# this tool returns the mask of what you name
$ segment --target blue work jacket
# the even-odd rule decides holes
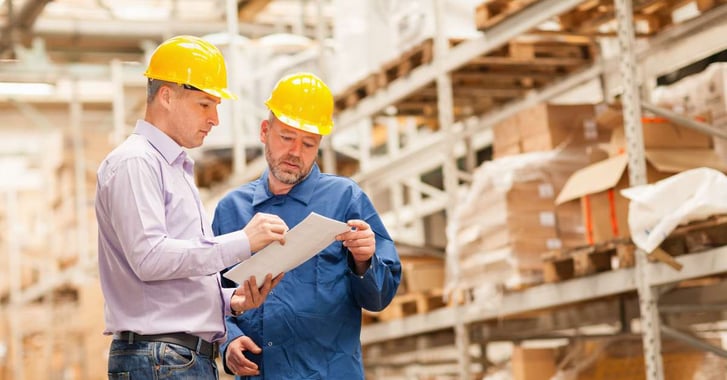
[[[286,274],[282,281],[269,295],[261,307],[247,311],[240,317],[228,317],[226,321],[228,332],[227,341],[222,347],[223,354],[229,342],[242,335],[247,335],[264,350],[260,355],[246,354],[261,367],[261,376],[249,379],[364,379],[360,339],[362,308],[377,312],[387,306],[396,293],[401,277],[401,264],[394,244],[370,200],[355,182],[347,178],[321,173],[315,164],[309,176],[284,195],[274,195],[269,191],[268,170],[257,180],[235,189],[222,199],[215,210],[213,230],[216,235],[238,230],[244,227],[255,213],[262,212],[279,215],[291,229],[312,212],[343,222],[353,219],[361,219],[367,222],[375,233],[376,249],[370,267],[362,277],[353,272],[353,260],[348,250],[337,240],[312,258]]]

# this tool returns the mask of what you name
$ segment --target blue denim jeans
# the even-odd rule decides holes
[[[219,379],[218,371],[214,358],[201,355],[183,346],[161,342],[144,342],[136,341],[130,344],[122,340],[113,340],[111,344],[108,362],[108,376],[110,380],[141,380],[172,379],[176,380],[191,379]]]

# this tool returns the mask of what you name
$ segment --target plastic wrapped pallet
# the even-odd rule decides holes
[[[584,149],[563,149],[552,151],[531,153],[508,157],[487,162],[475,171],[472,186],[460,201],[453,217],[447,227],[448,244],[447,249],[447,290],[472,289],[479,287],[516,287],[539,282],[542,277],[540,254],[549,250],[561,248],[562,244],[558,230],[558,216],[554,202],[555,198],[567,179],[573,172],[589,163],[589,158]]]

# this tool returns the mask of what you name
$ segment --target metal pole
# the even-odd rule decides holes
[[[453,220],[457,197],[458,180],[456,158],[454,147],[456,139],[456,134],[453,130],[454,122],[453,108],[454,110],[452,83],[450,73],[441,68],[441,63],[449,49],[449,41],[444,31],[444,23],[443,16],[446,12],[447,8],[444,0],[433,0],[435,23],[434,52],[434,66],[440,66],[436,78],[438,119],[440,130],[447,132],[447,146],[450,148],[442,152],[446,155],[443,159],[443,171],[444,189],[447,193],[449,200],[445,210],[448,220]],[[459,314],[454,325],[456,347],[458,355],[459,379],[466,379],[470,377],[469,371],[471,363],[469,352],[470,341],[468,330],[468,325],[464,323]]]
[[[10,292],[8,313],[10,329],[10,346],[12,350],[12,378],[20,380],[25,379],[23,363],[23,339],[22,324],[19,316],[20,310],[21,280],[22,262],[19,240],[20,240],[17,217],[19,213],[17,193],[15,189],[8,189],[5,195],[6,207],[6,218],[8,230],[8,254],[9,284]]]
[[[717,355],[723,358],[727,358],[727,351],[720,348],[712,345],[698,338],[665,325],[661,325],[661,330],[664,334],[669,336],[675,339],[680,340],[692,346],[700,349]]]
[[[689,118],[683,115],[642,101],[641,105],[644,109],[657,115],[667,119],[677,124],[714,136],[725,138],[727,138],[727,131],[715,127]]]
[[[125,127],[125,99],[124,92],[123,65],[119,59],[114,59],[111,63],[111,72],[112,84],[115,89],[112,95],[113,135],[112,137],[114,146],[120,144],[123,140],[126,134]]]
[[[75,191],[75,210],[77,219],[76,230],[76,236],[78,247],[79,262],[82,268],[88,268],[91,262],[88,234],[89,234],[87,197],[86,186],[86,166],[83,137],[82,125],[82,117],[83,107],[80,99],[79,86],[79,82],[77,78],[73,78],[71,85],[72,87],[72,95],[70,105],[70,127],[73,144]]]
[[[637,76],[634,49],[633,8],[632,0],[615,0],[619,43],[621,55],[620,66],[623,88],[623,108],[625,132],[628,143],[629,178],[631,186],[647,184],[641,117],[641,105],[637,82]],[[650,284],[650,272],[647,268],[649,264],[645,252],[637,249],[636,256],[635,277],[639,298],[643,335],[643,341],[646,369],[646,379],[651,380],[664,380],[661,348],[660,323],[656,304],[657,300],[654,290]]]
[[[240,69],[239,62],[239,47],[237,43],[239,35],[239,23],[237,9],[238,0],[226,0],[226,13],[227,29],[229,37],[228,66],[227,74],[228,74],[229,85],[233,92],[241,96],[245,95],[238,93],[241,91],[240,80],[238,73]],[[241,121],[240,101],[232,101],[229,107],[230,111],[230,129],[232,138],[233,154],[233,172],[236,176],[240,174],[247,168],[245,146],[246,134]]]
[[[317,47],[317,53],[316,64],[319,77],[325,82],[328,81],[329,75],[327,68],[325,65],[324,46],[325,48],[326,31],[325,27],[326,23],[324,11],[324,5],[322,0],[316,0],[316,16],[315,35]],[[333,146],[333,135],[330,135],[323,140],[322,149],[322,156],[323,170],[330,173],[337,173],[337,165],[336,152]],[[301,13],[301,34],[305,29],[305,14],[306,2],[302,2]]]

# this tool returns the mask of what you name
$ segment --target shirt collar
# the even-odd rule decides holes
[[[316,163],[314,163],[308,176],[301,182],[295,185],[286,195],[301,202],[306,205],[308,205],[314,195],[314,191],[321,175],[320,171]],[[261,186],[256,187],[253,197],[253,206],[256,206],[276,196],[270,191],[269,184],[269,177],[270,173],[268,167],[264,172],[260,178]]]
[[[181,158],[183,160],[187,159],[187,155],[180,145],[159,129],[145,120],[138,120],[134,132],[146,138],[150,143],[163,157],[168,164],[172,165],[173,163]]]

